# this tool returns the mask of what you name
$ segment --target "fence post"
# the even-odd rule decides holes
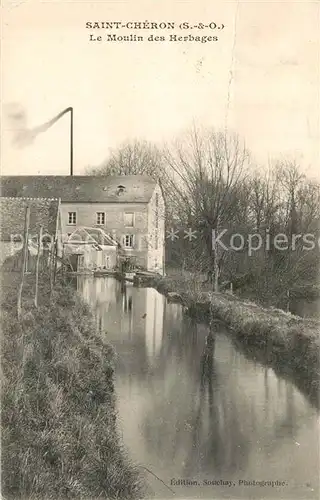
[[[22,261],[21,280],[18,292],[17,307],[17,315],[19,319],[21,315],[22,305],[22,295],[25,275],[26,265],[27,260],[28,256],[28,238],[29,234],[30,212],[30,208],[31,207],[27,206],[25,211],[24,234],[24,240],[22,257]]]
[[[56,281],[57,268],[58,252],[58,245],[57,240],[56,240],[54,248],[54,260],[53,277],[53,285],[55,285]]]
[[[38,238],[38,250],[36,264],[35,293],[34,303],[36,308],[38,307],[38,288],[39,270],[40,256],[42,241],[42,226],[40,226]]]

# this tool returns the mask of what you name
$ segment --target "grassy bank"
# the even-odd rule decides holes
[[[30,286],[25,290],[23,317],[18,322],[16,318],[16,285],[7,279],[3,287],[2,306],[2,493],[4,498],[42,499],[74,497],[79,498],[122,498],[135,499],[143,497],[144,486],[139,470],[130,462],[122,445],[117,428],[113,379],[113,349],[96,335],[90,311],[73,289],[62,284],[56,287],[49,304],[47,283],[43,281],[41,285],[41,305],[38,310],[30,306],[32,295]]]
[[[209,293],[207,287],[186,273],[156,280],[154,284],[158,291],[170,296],[172,291],[180,296],[175,298],[188,308],[188,313],[198,319],[209,319],[209,313],[227,325],[233,334],[235,339],[249,356],[272,366],[279,372],[290,376],[301,390],[319,407],[320,403],[320,321],[304,319],[278,309],[264,308],[251,302],[240,300],[240,298],[230,294]]]

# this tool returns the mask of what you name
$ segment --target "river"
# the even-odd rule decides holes
[[[145,472],[150,486],[150,493],[157,498],[279,498],[298,499],[319,498],[319,422],[318,412],[292,383],[277,376],[274,371],[246,358],[235,346],[227,332],[221,327],[217,333],[213,365],[209,374],[202,375],[201,362],[207,328],[205,324],[196,323],[184,315],[180,305],[168,303],[165,297],[152,288],[136,288],[129,284],[124,285],[112,278],[95,278],[78,276],[77,288],[95,312],[97,331],[114,346],[117,353],[115,384],[119,417],[119,424],[125,445],[133,461],[150,470]],[[273,481],[273,485],[253,484],[254,482]]]

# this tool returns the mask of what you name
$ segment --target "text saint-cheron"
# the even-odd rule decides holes
[[[89,21],[85,23],[87,29],[122,29],[120,28],[131,29],[145,30],[154,29],[175,29],[176,27],[174,22],[162,22],[140,21],[130,21],[126,22],[118,21]]]

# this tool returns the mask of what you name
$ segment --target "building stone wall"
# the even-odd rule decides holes
[[[94,177],[88,176],[9,176],[2,180],[3,195],[9,196],[2,203],[6,212],[5,221],[1,228],[1,241],[10,241],[10,235],[23,233],[25,205],[30,205],[30,234],[37,236],[41,225],[44,232],[58,236],[58,251],[61,256],[60,234],[65,244],[75,230],[83,227],[92,228],[96,227],[100,228],[118,242],[125,251],[123,256],[130,258],[134,264],[144,269],[155,271],[162,273],[164,258],[164,202],[161,190],[153,178],[145,176]],[[131,227],[125,220],[125,212],[134,213],[134,222]],[[97,216],[98,212],[106,214],[103,224],[98,224]],[[76,212],[76,223],[71,223],[68,216],[69,212]],[[130,242],[133,235],[133,245],[130,249],[126,244]],[[24,194],[24,198],[18,198],[20,194]]]
[[[148,246],[147,242],[148,228],[148,205],[144,203],[62,203],[61,207],[62,229],[65,242],[68,238],[77,228],[84,227],[98,227],[102,229],[119,243],[123,246],[123,238],[127,235],[134,234],[134,244],[132,249],[126,249],[126,255],[133,258],[136,264],[144,268],[148,268]],[[125,212],[134,213],[134,223],[133,227],[126,227],[125,222]],[[105,225],[97,225],[97,212],[101,212],[105,213]],[[76,212],[76,224],[68,224],[68,212]]]

